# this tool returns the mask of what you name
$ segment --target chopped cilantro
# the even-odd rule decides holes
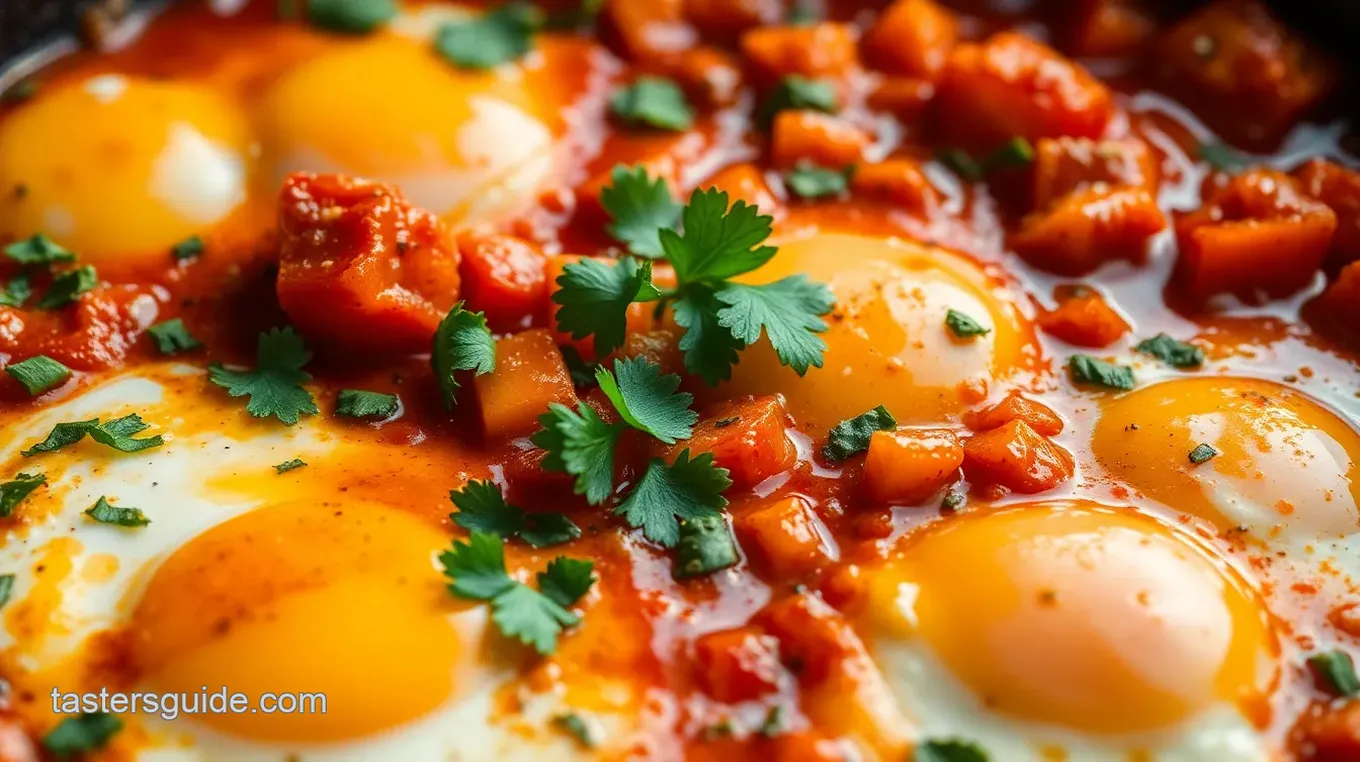
[[[116,716],[101,712],[93,712],[65,718],[42,739],[42,745],[51,753],[60,759],[98,750],[106,746],[111,738],[123,728],[123,722]]]
[[[543,23],[542,11],[527,2],[510,2],[477,16],[447,23],[438,29],[435,39],[435,49],[440,55],[459,68],[472,69],[487,69],[522,58],[532,49],[534,33]]]
[[[1214,141],[1207,143],[1201,143],[1198,147],[1199,158],[1203,160],[1216,170],[1227,172],[1235,172],[1243,169],[1248,165],[1250,157],[1238,149],[1222,141]]]
[[[954,511],[963,506],[966,501],[966,496],[960,492],[950,491],[944,496],[941,506],[942,510],[949,511]]]
[[[838,106],[835,88],[830,82],[789,75],[780,80],[762,105],[757,116],[761,125],[768,128],[777,113],[784,110],[813,110],[828,113],[836,113]]]
[[[1337,697],[1349,697],[1360,694],[1360,681],[1355,672],[1353,661],[1350,655],[1340,650],[1314,654],[1306,661],[1324,688]]]
[[[967,152],[957,148],[949,148],[942,150],[936,155],[936,159],[964,179],[973,182],[982,180],[987,173],[1000,169],[1026,166],[1033,162],[1034,156],[1033,145],[1024,137],[1016,137],[981,158],[976,158]]]
[[[702,517],[715,515],[728,501],[720,494],[731,485],[727,470],[714,465],[712,452],[704,452],[691,459],[690,450],[684,449],[669,466],[664,460],[653,458],[643,476],[631,492],[614,510],[615,515],[623,515],[631,527],[641,527],[646,538],[667,548],[676,546],[680,538],[680,519],[689,521]]]
[[[713,283],[754,270],[768,262],[777,251],[774,247],[762,245],[771,234],[773,218],[760,214],[756,207],[739,200],[729,208],[728,194],[715,188],[694,191],[682,212],[684,233],[663,229],[659,234],[663,250],[683,283],[700,282]]]
[[[785,184],[794,195],[804,199],[812,200],[841,195],[846,192],[854,169],[853,165],[840,170],[830,169],[806,163],[801,163],[785,176]]]
[[[489,329],[483,312],[469,312],[460,300],[441,321],[435,333],[431,357],[432,366],[445,410],[451,412],[455,403],[455,395],[458,384],[454,376],[454,371],[472,371],[476,375],[483,375],[493,371],[496,363],[496,345]]]
[[[582,0],[573,8],[552,13],[547,16],[544,22],[546,27],[554,29],[576,29],[587,28],[594,24],[599,13],[603,8],[604,0]]]
[[[34,491],[39,487],[48,483],[44,474],[19,473],[11,480],[0,484],[0,518],[6,518],[12,515],[15,508]]]
[[[680,383],[680,376],[671,374],[661,374],[659,365],[642,358],[629,358],[615,361],[613,372],[602,366],[596,370],[597,383],[624,421],[632,427],[648,433],[665,444],[673,444],[680,439],[689,439],[698,416],[690,407],[693,397],[690,393],[675,393]]]
[[[23,361],[7,366],[4,372],[23,385],[31,396],[37,396],[62,384],[71,376],[72,370],[63,364],[44,355],[38,355]]]
[[[188,238],[175,244],[171,250],[172,255],[177,262],[196,258],[202,254],[205,248],[204,240],[198,235],[193,235]],[[311,0],[312,9],[314,13],[316,4],[323,3],[335,3],[348,2],[352,4],[356,2],[355,0]],[[359,2],[369,2],[369,0],[357,0]],[[388,0],[375,0],[380,3]]]
[[[623,257],[611,265],[589,257],[567,264],[556,281],[559,287],[551,298],[559,307],[556,317],[558,329],[578,340],[594,334],[593,344],[596,355],[605,356],[622,345],[625,337],[627,307],[635,301],[649,301],[659,295],[651,282],[651,261],[644,261],[640,264],[632,257]]]
[[[54,277],[47,291],[39,300],[36,306],[40,309],[49,310],[58,309],[74,302],[78,296],[95,288],[98,284],[98,277],[93,266],[86,265],[60,273]]]
[[[1189,368],[1202,366],[1205,358],[1204,353],[1198,346],[1176,340],[1164,333],[1160,333],[1153,337],[1145,340],[1137,344],[1135,348],[1138,352],[1152,356],[1171,366],[1179,368]]]
[[[516,581],[506,573],[503,540],[495,534],[473,531],[466,543],[455,540],[451,548],[438,557],[446,575],[451,579],[449,590],[457,597],[490,602],[492,619],[503,634],[531,646],[542,656],[555,652],[559,633],[579,623],[579,617],[568,610],[595,583],[591,562],[559,557],[550,562],[545,570],[537,575],[538,591]]]
[[[746,345],[719,323],[718,313],[724,306],[717,299],[714,289],[705,285],[696,285],[687,289],[686,297],[673,305],[676,324],[686,329],[677,347],[683,351],[686,370],[700,374],[710,386],[731,377],[731,367],[737,363],[739,351]]]
[[[308,464],[299,458],[294,458],[275,465],[276,473],[281,474],[307,466]]]
[[[762,724],[757,730],[760,735],[766,738],[773,738],[783,733],[785,729],[785,725],[784,710],[783,706],[777,705],[770,708]]]
[[[1194,448],[1189,454],[1189,460],[1196,465],[1206,462],[1220,453],[1208,443],[1201,443]]]
[[[138,527],[145,526],[151,522],[139,508],[114,506],[109,503],[106,498],[101,496],[93,506],[84,512],[97,522],[116,525],[124,527]]]
[[[218,363],[210,365],[210,381],[224,388],[233,397],[250,396],[246,412],[255,417],[275,417],[286,425],[295,425],[302,414],[314,414],[319,411],[312,396],[301,384],[311,380],[311,375],[300,369],[311,359],[311,353],[291,327],[275,328],[259,336],[257,348],[257,368],[250,370],[230,370]]]
[[[673,80],[652,76],[641,76],[631,84],[616,91],[610,99],[611,112],[618,120],[627,125],[649,127],[662,130],[681,131],[687,130],[693,125],[694,115],[692,109],[680,87]]]
[[[574,713],[564,713],[552,718],[553,725],[573,736],[581,747],[588,750],[595,748],[598,743],[597,734],[592,724],[587,722],[581,715]]]
[[[451,491],[450,498],[458,511],[448,515],[453,522],[468,530],[495,534],[506,540],[518,536],[533,547],[545,547],[567,542],[580,536],[580,529],[565,515],[558,513],[528,513],[519,507],[508,504],[495,484],[488,481],[470,481],[460,490]]]
[[[11,597],[16,574],[10,573],[0,574],[0,608],[6,605]]]
[[[1084,354],[1076,354],[1069,358],[1069,368],[1075,382],[1129,391],[1135,387],[1135,381],[1132,368],[1113,364]]]
[[[721,515],[711,514],[681,521],[673,576],[677,579],[687,579],[706,575],[737,564],[739,560],[736,544],[725,519]]]
[[[40,233],[29,238],[10,244],[3,249],[4,253],[11,259],[21,264],[30,265],[47,265],[73,262],[76,258],[75,254],[56,243],[46,236]]]
[[[823,446],[822,453],[829,461],[842,461],[856,454],[867,451],[873,433],[877,431],[892,431],[897,425],[896,420],[884,406],[880,406],[853,418],[842,421],[829,432],[827,443]]]
[[[600,203],[613,220],[606,230],[618,241],[625,244],[632,254],[654,260],[663,256],[658,234],[659,229],[673,227],[678,223],[683,206],[673,198],[665,181],[660,178],[653,179],[648,176],[646,168],[641,166],[630,168],[620,165],[613,168],[611,175],[612,183],[601,190]]]
[[[583,402],[579,402],[574,410],[558,403],[550,403],[548,412],[539,417],[540,430],[532,436],[531,441],[547,452],[540,465],[544,470],[575,475],[576,479],[574,488],[575,494],[584,495],[591,504],[601,504],[613,491],[614,453],[618,438],[623,428],[622,424],[610,424],[601,419],[595,411]]]
[[[306,5],[308,20],[313,26],[329,31],[351,34],[367,34],[396,17],[398,10],[393,0],[306,0]],[[176,258],[185,259],[176,252]]]
[[[990,333],[991,329],[984,326],[973,318],[964,313],[949,308],[946,313],[945,322],[947,327],[957,338],[972,338]]]
[[[136,414],[131,414],[102,424],[98,418],[84,421],[58,423],[43,441],[20,453],[26,457],[53,451],[77,443],[87,435],[99,443],[125,453],[130,453],[161,446],[165,441],[161,435],[137,439],[133,436],[150,427]]]
[[[395,416],[402,406],[397,395],[364,390],[344,389],[337,394],[336,415],[356,418],[375,417],[385,419]]]
[[[0,306],[7,306],[17,308],[22,307],[32,295],[32,290],[29,278],[25,275],[19,275],[8,281],[5,285],[4,290],[0,295]]]
[[[181,318],[174,318],[151,326],[146,330],[155,342],[160,353],[166,355],[172,355],[193,350],[201,347],[202,343],[189,332]]]
[[[945,739],[943,740],[926,740],[917,744],[911,756],[911,762],[988,762],[988,755],[976,744],[958,739]]]

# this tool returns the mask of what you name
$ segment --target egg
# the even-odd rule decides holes
[[[192,235],[203,233],[229,217],[246,199],[253,138],[246,115],[229,100],[204,86],[138,77],[108,74],[47,88],[0,123],[0,240],[25,238],[43,232],[101,270],[144,263],[161,265],[170,260],[170,248]]]
[[[876,661],[923,737],[968,736],[1002,760],[1135,758],[1155,760],[1265,760],[1254,723],[1268,716],[1269,694],[1278,676],[1280,647],[1260,599],[1238,573],[1192,539],[1141,513],[1087,502],[1052,502],[970,512],[911,534],[886,566],[873,573],[864,618]]]
[[[769,264],[744,277],[749,282],[765,283],[798,273],[830,286],[836,296],[836,308],[826,319],[830,328],[821,335],[827,346],[823,365],[801,377],[781,364],[765,338],[743,353],[730,381],[719,388],[722,395],[782,393],[799,427],[816,437],[841,421],[881,404],[903,422],[934,422],[961,411],[993,381],[1021,371],[1035,355],[1032,330],[1000,284],[973,260],[951,251],[905,240],[839,233],[824,233],[783,243]],[[950,309],[965,313],[989,331],[984,335],[963,339],[952,334],[945,324]]]

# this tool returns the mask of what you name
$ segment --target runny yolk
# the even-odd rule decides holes
[[[296,501],[262,508],[218,525],[183,545],[157,569],[132,617],[134,658],[145,683],[158,692],[235,690],[257,701],[264,692],[321,692],[327,697],[325,714],[201,714],[194,717],[223,732],[255,739],[318,742],[365,736],[415,719],[457,695],[472,652],[453,616],[466,607],[447,592],[432,558],[448,540],[436,529],[409,514],[374,504],[353,503],[339,507]]]
[[[897,637],[918,637],[983,706],[1016,718],[1091,732],[1116,734],[1156,730],[1184,721],[1220,702],[1236,705],[1250,714],[1264,706],[1263,696],[1273,679],[1278,648],[1261,604],[1236,574],[1150,517],[1087,503],[1040,503],[958,517],[913,537],[903,549],[901,564],[880,587],[876,609],[900,611]]]
[[[1260,536],[1271,533],[1277,526],[1282,533],[1335,539],[1360,530],[1360,434],[1342,419],[1296,390],[1271,382],[1240,378],[1192,378],[1159,383],[1122,396],[1108,406],[1094,430],[1093,451],[1098,460],[1115,477],[1172,508],[1193,514],[1226,528],[1244,525]],[[1199,463],[1191,462],[1190,453],[1204,443],[1218,453]]]

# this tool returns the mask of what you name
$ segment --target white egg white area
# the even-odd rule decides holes
[[[153,165],[149,191],[153,197],[187,220],[206,226],[221,220],[246,199],[246,172],[244,158],[233,150],[212,141],[199,132],[194,126],[185,122],[177,122],[169,125],[165,149]]]

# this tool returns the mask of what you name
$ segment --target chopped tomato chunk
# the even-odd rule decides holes
[[[1334,271],[1351,262],[1360,259],[1360,173],[1325,159],[1314,158],[1291,173],[1298,181],[1304,193],[1330,207],[1337,217],[1337,228],[1330,247],[1326,264],[1330,270]]]
[[[1317,301],[1317,320],[1325,332],[1343,342],[1360,347],[1360,260],[1346,266]]]
[[[741,51],[762,80],[772,83],[785,76],[796,75],[811,78],[842,78],[859,68],[855,31],[850,25],[824,22],[808,26],[768,26],[751,29],[742,35],[740,43]]]
[[[998,484],[1018,493],[1031,494],[1048,490],[1073,476],[1075,464],[1072,455],[1065,449],[1038,433],[1023,420],[1016,419],[997,428],[970,438],[965,444],[965,470],[970,479]]]
[[[712,451],[716,465],[728,469],[735,489],[751,488],[769,477],[787,470],[795,464],[797,454],[793,444],[787,438],[788,415],[781,398],[775,395],[722,402],[709,408],[694,429],[692,438],[679,443],[673,449],[673,453],[688,448],[692,455]]]
[[[659,62],[662,71],[677,82],[690,98],[700,105],[709,108],[733,105],[739,99],[744,76],[739,62],[733,54],[713,46],[699,46],[673,55]]]
[[[783,3],[779,0],[683,0],[684,14],[698,29],[705,39],[714,39],[726,42],[735,41],[745,30],[778,23],[784,15]]]
[[[812,110],[785,110],[779,112],[774,119],[771,140],[771,161],[776,167],[790,168],[803,161],[830,168],[840,168],[857,163],[873,139],[862,129],[839,117]]]
[[[1050,209],[1025,216],[1020,231],[1011,238],[1012,248],[1034,265],[1056,273],[1075,275],[1090,273],[1109,259],[1139,260],[1145,255],[1148,239],[1165,227],[1166,221],[1153,196],[1146,188],[1129,186],[1110,188],[1098,185],[1066,195]]]
[[[758,621],[779,640],[781,656],[785,664],[795,663],[801,667],[797,673],[800,683],[811,686],[822,682],[832,675],[834,668],[845,660],[868,655],[864,644],[844,617],[820,599],[808,594],[790,596],[771,604],[758,615]]]
[[[459,253],[438,217],[410,205],[396,187],[340,175],[297,173],[286,178],[280,197],[280,257],[277,290],[278,300],[294,324],[309,338],[350,348],[405,353],[427,350],[438,323],[459,297]]]
[[[493,331],[503,332],[525,327],[543,308],[547,289],[546,272],[547,258],[536,245],[517,237],[499,234],[477,237],[465,236],[458,242],[462,257],[460,269],[464,294],[469,309],[484,311]]]
[[[779,677],[783,670],[779,660],[777,640],[756,627],[745,626],[706,634],[694,641],[695,660],[700,669],[700,679],[706,693],[720,702],[731,703],[754,700],[777,689]]]
[[[1064,425],[1062,418],[1048,406],[1024,397],[1017,391],[1012,391],[999,403],[979,411],[970,411],[964,414],[964,423],[972,430],[978,432],[988,431],[1002,426],[1014,420],[1024,421],[1037,433],[1044,436],[1054,436],[1061,433]]]
[[[1276,297],[1296,291],[1311,282],[1328,251],[1338,221],[1334,212],[1327,206],[1303,195],[1294,179],[1273,170],[1256,170],[1231,178],[1197,210],[1182,216],[1175,222],[1180,254],[1178,269],[1180,284],[1191,297],[1202,298],[1218,293],[1246,293],[1259,290]]]
[[[878,431],[872,435],[864,466],[864,478],[867,489],[875,500],[903,504],[917,504],[932,496],[955,479],[956,473],[964,459],[964,451],[955,434],[947,429],[913,429],[893,431]]]
[[[1108,88],[1084,69],[1043,44],[1015,32],[1000,32],[981,44],[962,44],[951,51],[937,97],[940,133],[953,143],[972,150],[989,150],[1016,136],[1034,141],[1044,137],[1100,137],[1113,113],[1113,102]]]
[[[734,521],[734,529],[754,563],[767,569],[773,577],[782,580],[810,573],[835,560],[838,554],[826,528],[804,498],[794,496],[778,500],[771,504],[741,516]]]
[[[1135,0],[1078,0],[1073,18],[1075,23],[1070,33],[1070,54],[1079,57],[1112,57],[1128,55],[1142,47],[1156,28],[1155,19]]]
[[[1056,202],[1073,192],[1100,183],[1110,186],[1126,186],[1143,187],[1155,193],[1157,186],[1157,173],[1151,152],[1143,141],[1131,138],[1099,141],[1082,138],[1041,139],[1035,143],[1033,198],[1033,210],[1040,211],[1048,209]]]
[[[1288,736],[1288,744],[1294,759],[1309,762],[1352,762],[1360,757],[1360,701],[1349,700],[1338,704],[1327,701],[1314,701],[1300,715]]]
[[[683,354],[679,348],[680,333],[678,328],[670,327],[660,327],[649,331],[635,332],[628,335],[618,354],[623,357],[642,357],[657,365],[663,374],[684,374]]]
[[[1101,348],[1108,346],[1118,340],[1130,330],[1130,326],[1116,310],[1108,304],[1099,292],[1089,289],[1083,289],[1060,299],[1055,309],[1043,313],[1039,319],[1039,324],[1044,331],[1071,344],[1084,347]]]
[[[13,364],[36,355],[45,355],[76,370],[97,370],[114,366],[123,361],[147,327],[156,321],[159,309],[154,287],[138,285],[102,285],[78,296],[73,304],[59,310],[25,310],[0,306],[0,352],[8,356],[6,364]]]
[[[684,17],[684,0],[610,0],[601,10],[601,35],[629,59],[635,61],[653,61],[692,47],[698,41],[698,34]]]
[[[929,217],[939,206],[940,194],[929,181],[917,162],[902,157],[858,166],[850,181],[853,194],[883,201],[918,217]]]
[[[931,81],[914,77],[900,76],[884,76],[879,78],[868,95],[867,101],[870,107],[877,110],[890,112],[904,122],[914,122],[934,96],[936,89]]]
[[[958,22],[952,11],[942,7],[933,0],[895,0],[879,17],[864,39],[863,48],[866,60],[882,71],[894,74],[903,74],[932,80],[937,78],[943,69],[947,55],[956,43],[958,36]]]
[[[531,435],[538,427],[537,418],[545,412],[551,402],[573,407],[578,400],[572,381],[561,354],[550,333],[543,329],[534,329],[500,339],[496,343],[496,366],[492,373],[477,376],[474,381],[484,432],[488,440],[516,438]]]

